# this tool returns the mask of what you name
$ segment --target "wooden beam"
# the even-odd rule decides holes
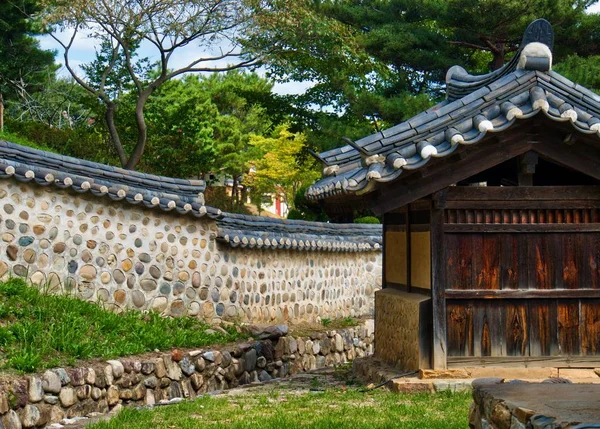
[[[532,151],[530,151],[520,156],[519,162],[518,186],[533,186],[533,177],[536,170],[536,166],[538,162],[538,154]]]
[[[526,357],[518,356],[486,357],[448,356],[448,369],[483,366],[488,367],[518,367],[522,368],[535,367],[553,367],[596,368],[600,367],[600,356],[558,356]]]
[[[560,224],[444,224],[444,233],[528,233],[535,232],[558,233],[589,232],[600,232],[600,223],[591,223],[567,224],[564,223]]]
[[[496,210],[519,209],[532,209],[536,210],[555,209],[589,209],[600,208],[600,199],[596,200],[560,200],[546,201],[524,200],[488,201],[478,200],[456,201],[448,201],[445,208],[452,209],[479,209]]]
[[[596,179],[600,180],[600,150],[582,142],[572,145],[564,144],[560,138],[555,135],[546,134],[546,137],[543,142],[534,145],[534,150],[543,156],[558,164],[580,172]]]
[[[433,333],[433,345],[432,349],[433,353],[432,365],[434,369],[446,369],[447,344],[446,315],[446,306],[444,293],[446,286],[445,246],[442,245],[443,241],[443,236],[444,208],[438,208],[431,211],[430,234],[431,273]]]
[[[431,167],[431,174],[423,178],[409,178],[404,182],[396,182],[384,187],[374,196],[372,209],[375,214],[381,214],[431,194],[441,189],[463,180],[503,162],[527,152],[532,149],[533,145],[522,141],[526,136],[518,135],[512,140],[506,140],[500,144],[489,140],[480,142],[473,150],[468,158],[464,159],[453,157]]]
[[[450,289],[445,291],[445,298],[449,300],[487,299],[583,299],[595,299],[600,298],[600,289],[589,289],[513,289],[491,290],[476,289],[472,290],[466,290]]]
[[[524,187],[484,187],[456,186],[448,188],[448,204],[452,201],[512,201],[516,200],[523,201],[548,201],[593,200],[600,200],[600,186],[546,186]]]

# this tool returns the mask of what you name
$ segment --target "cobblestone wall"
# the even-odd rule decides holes
[[[381,286],[381,255],[380,251],[364,252],[342,252],[233,248],[215,241],[217,227],[214,220],[163,212],[120,202],[113,202],[108,198],[5,180],[0,183],[0,223],[1,227],[0,256],[0,277],[17,276],[57,293],[71,293],[85,300],[101,302],[117,311],[127,308],[159,311],[172,316],[192,315],[217,323],[221,318],[257,322],[284,321],[292,322],[370,314],[373,309],[373,293]]]
[[[303,337],[285,336],[273,341],[269,340],[245,343],[220,350],[195,350],[184,353],[176,352],[115,360],[74,368],[59,368],[46,371],[42,374],[5,379],[0,382],[0,427],[12,429],[39,427],[68,418],[87,416],[111,411],[115,412],[124,405],[144,405],[167,404],[208,392],[227,389],[254,382],[263,382],[301,372],[342,363],[371,354],[373,350],[373,320],[357,327],[319,333]]]

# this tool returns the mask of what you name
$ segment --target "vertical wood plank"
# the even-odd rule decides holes
[[[448,319],[447,328],[447,338],[448,356],[471,356],[473,348],[473,321],[472,314],[473,308],[471,303],[467,301],[451,303],[447,307],[447,315]]]
[[[581,305],[581,355],[596,355],[600,354],[600,300],[582,300]]]
[[[505,343],[506,345],[505,356],[529,356],[529,326],[526,302],[521,302],[515,303],[511,302],[506,304],[505,309]]]
[[[579,355],[581,350],[580,333],[580,327],[579,300],[560,300],[557,307],[558,321],[558,339],[560,350],[560,355],[567,356]]]
[[[563,244],[562,248],[563,250],[563,258],[562,262],[563,268],[563,284],[565,288],[576,289],[579,287],[579,272],[578,265],[580,265],[581,255],[581,246],[579,242],[581,234],[560,234]]]
[[[589,272],[589,287],[595,289],[600,288],[600,234],[596,233],[589,233],[584,235],[588,243],[586,247],[587,249],[587,254],[583,256],[585,258],[584,262]]]
[[[446,288],[451,289],[472,289],[472,251],[471,236],[468,234],[449,234],[445,233],[444,238],[446,253],[447,268],[446,273]]]
[[[529,344],[531,356],[555,356],[559,355],[558,331],[557,304],[556,300],[529,300]]]
[[[502,289],[517,289],[519,286],[519,281],[520,269],[518,255],[519,248],[516,234],[502,234],[500,240],[501,240],[500,245],[500,285]]]
[[[528,248],[529,281],[532,288],[541,289],[550,289],[555,287],[555,279],[554,256],[552,247],[553,239],[546,234],[527,234]]]
[[[445,278],[446,268],[445,246],[443,246],[444,239],[443,234],[443,214],[444,208],[439,206],[432,209],[430,218],[431,226],[431,233],[430,237],[431,249],[431,275],[432,297],[433,319],[433,360],[432,364],[434,369],[446,369],[447,365],[447,357],[446,307],[445,296],[446,282]]]

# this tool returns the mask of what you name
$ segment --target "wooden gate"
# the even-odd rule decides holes
[[[443,266],[439,279],[445,285],[444,298],[446,326],[446,351],[448,368],[478,365],[519,366],[597,366],[600,361],[600,191],[595,187],[449,188],[443,214],[441,233]]]

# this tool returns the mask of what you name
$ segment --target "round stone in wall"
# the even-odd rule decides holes
[[[186,290],[186,297],[189,299],[195,299],[196,297],[196,290],[193,288],[189,288],[189,286]]]
[[[183,300],[179,299],[180,300],[175,300],[171,305],[171,315],[175,317],[180,317],[184,315],[185,313],[185,304]]]
[[[224,304],[222,303],[218,303],[215,308],[215,313],[216,311],[217,316],[222,317],[224,313],[225,309]]]
[[[77,234],[74,236],[73,237],[73,243],[76,245],[80,245],[82,243],[82,239],[81,235]]]
[[[125,282],[125,277],[124,273],[120,270],[117,269],[113,271],[113,276],[116,283],[121,284]]]
[[[93,257],[90,251],[88,250],[84,250],[81,254],[81,256],[80,256],[83,261],[83,262],[88,263],[92,261]]]
[[[148,263],[152,261],[151,256],[147,253],[140,253],[139,255],[139,259],[141,262]]]
[[[152,265],[149,270],[150,274],[153,278],[157,279],[161,277],[161,272],[159,268],[155,265]]]
[[[41,239],[43,240],[40,240],[39,245],[41,249],[45,249],[49,248],[51,244],[49,240],[45,239]]]
[[[7,242],[12,242],[15,238],[16,237],[12,234],[7,232],[2,234],[2,241]]]
[[[138,262],[135,265],[135,272],[139,275],[143,274],[145,268],[143,264],[144,263]]]
[[[168,303],[168,301],[166,297],[161,296],[154,298],[154,299],[152,303],[152,310],[160,312],[164,311],[167,307]]]
[[[103,289],[99,289],[97,293],[97,300],[104,303],[108,302],[110,295],[109,291],[107,289],[101,288]]]
[[[163,282],[162,282],[160,286],[159,291],[161,294],[166,295],[170,294],[171,290],[171,286],[169,283]]]
[[[56,243],[53,248],[54,253],[55,253],[59,254],[64,252],[66,247],[65,243],[61,242],[57,243]]]
[[[32,284],[39,286],[44,285],[45,281],[45,277],[44,273],[40,271],[36,271],[31,277],[30,280]]]
[[[136,238],[134,242],[134,245],[139,248],[140,247],[142,247],[143,243],[141,239],[140,238]]]
[[[220,294],[218,289],[216,288],[212,288],[211,293],[211,297],[212,301],[216,303],[219,302],[220,298]]]
[[[111,281],[111,277],[110,273],[106,272],[103,272],[100,277],[101,281],[103,284],[107,284]]]
[[[180,295],[184,292],[185,288],[184,284],[180,282],[175,282],[173,285],[173,293],[175,296]]]
[[[82,282],[77,285],[77,287],[78,295],[83,299],[88,299],[92,297],[95,291],[95,288],[93,283],[87,282]]]
[[[199,298],[204,301],[205,300],[208,298],[209,291],[208,288],[204,287],[199,290]]]
[[[136,284],[136,277],[134,274],[130,274],[127,278],[127,286],[129,289],[133,289]]]
[[[13,206],[9,204],[5,204],[3,208],[6,214],[12,214],[14,212],[14,208]]]
[[[48,266],[48,262],[49,260],[47,255],[43,253],[43,254],[40,255],[37,262],[38,268],[45,268]]]
[[[18,264],[14,266],[13,269],[14,274],[21,277],[25,277],[27,274],[27,269],[25,266]]]
[[[130,271],[133,265],[131,260],[129,259],[125,259],[122,263],[122,267],[123,271],[127,272]]]
[[[27,263],[32,264],[36,261],[36,253],[34,250],[30,249],[26,249],[24,253],[23,254],[23,258]]]
[[[16,226],[15,222],[13,220],[9,219],[5,221],[5,226],[6,224],[7,229],[11,230],[15,228]]]
[[[124,290],[120,289],[119,289],[115,291],[113,295],[115,302],[116,302],[121,305],[125,303],[126,297],[126,293]]]
[[[155,280],[149,279],[145,279],[140,282],[140,284],[141,288],[146,291],[152,291],[156,289],[157,288],[157,284]]]
[[[104,267],[106,263],[105,259],[102,257],[97,257],[96,260],[96,264],[100,267]]]
[[[24,236],[20,238],[18,242],[20,246],[24,247],[28,246],[33,243],[34,239],[33,237],[29,236]]]
[[[196,271],[195,271],[192,276],[192,286],[196,288],[200,287],[201,283],[201,277],[200,272]]]
[[[46,228],[42,225],[34,225],[33,227],[33,231],[35,235],[42,235],[45,231]]]
[[[93,265],[89,264],[87,264],[82,267],[80,271],[80,276],[87,280],[91,280],[95,278],[97,274],[97,270],[96,269]]]
[[[140,291],[136,291],[138,290],[132,292],[132,301],[135,306],[139,308],[143,307],[145,304],[145,295]]]
[[[197,316],[200,312],[200,310],[201,308],[199,303],[194,301],[189,306],[189,315],[193,316]]]

